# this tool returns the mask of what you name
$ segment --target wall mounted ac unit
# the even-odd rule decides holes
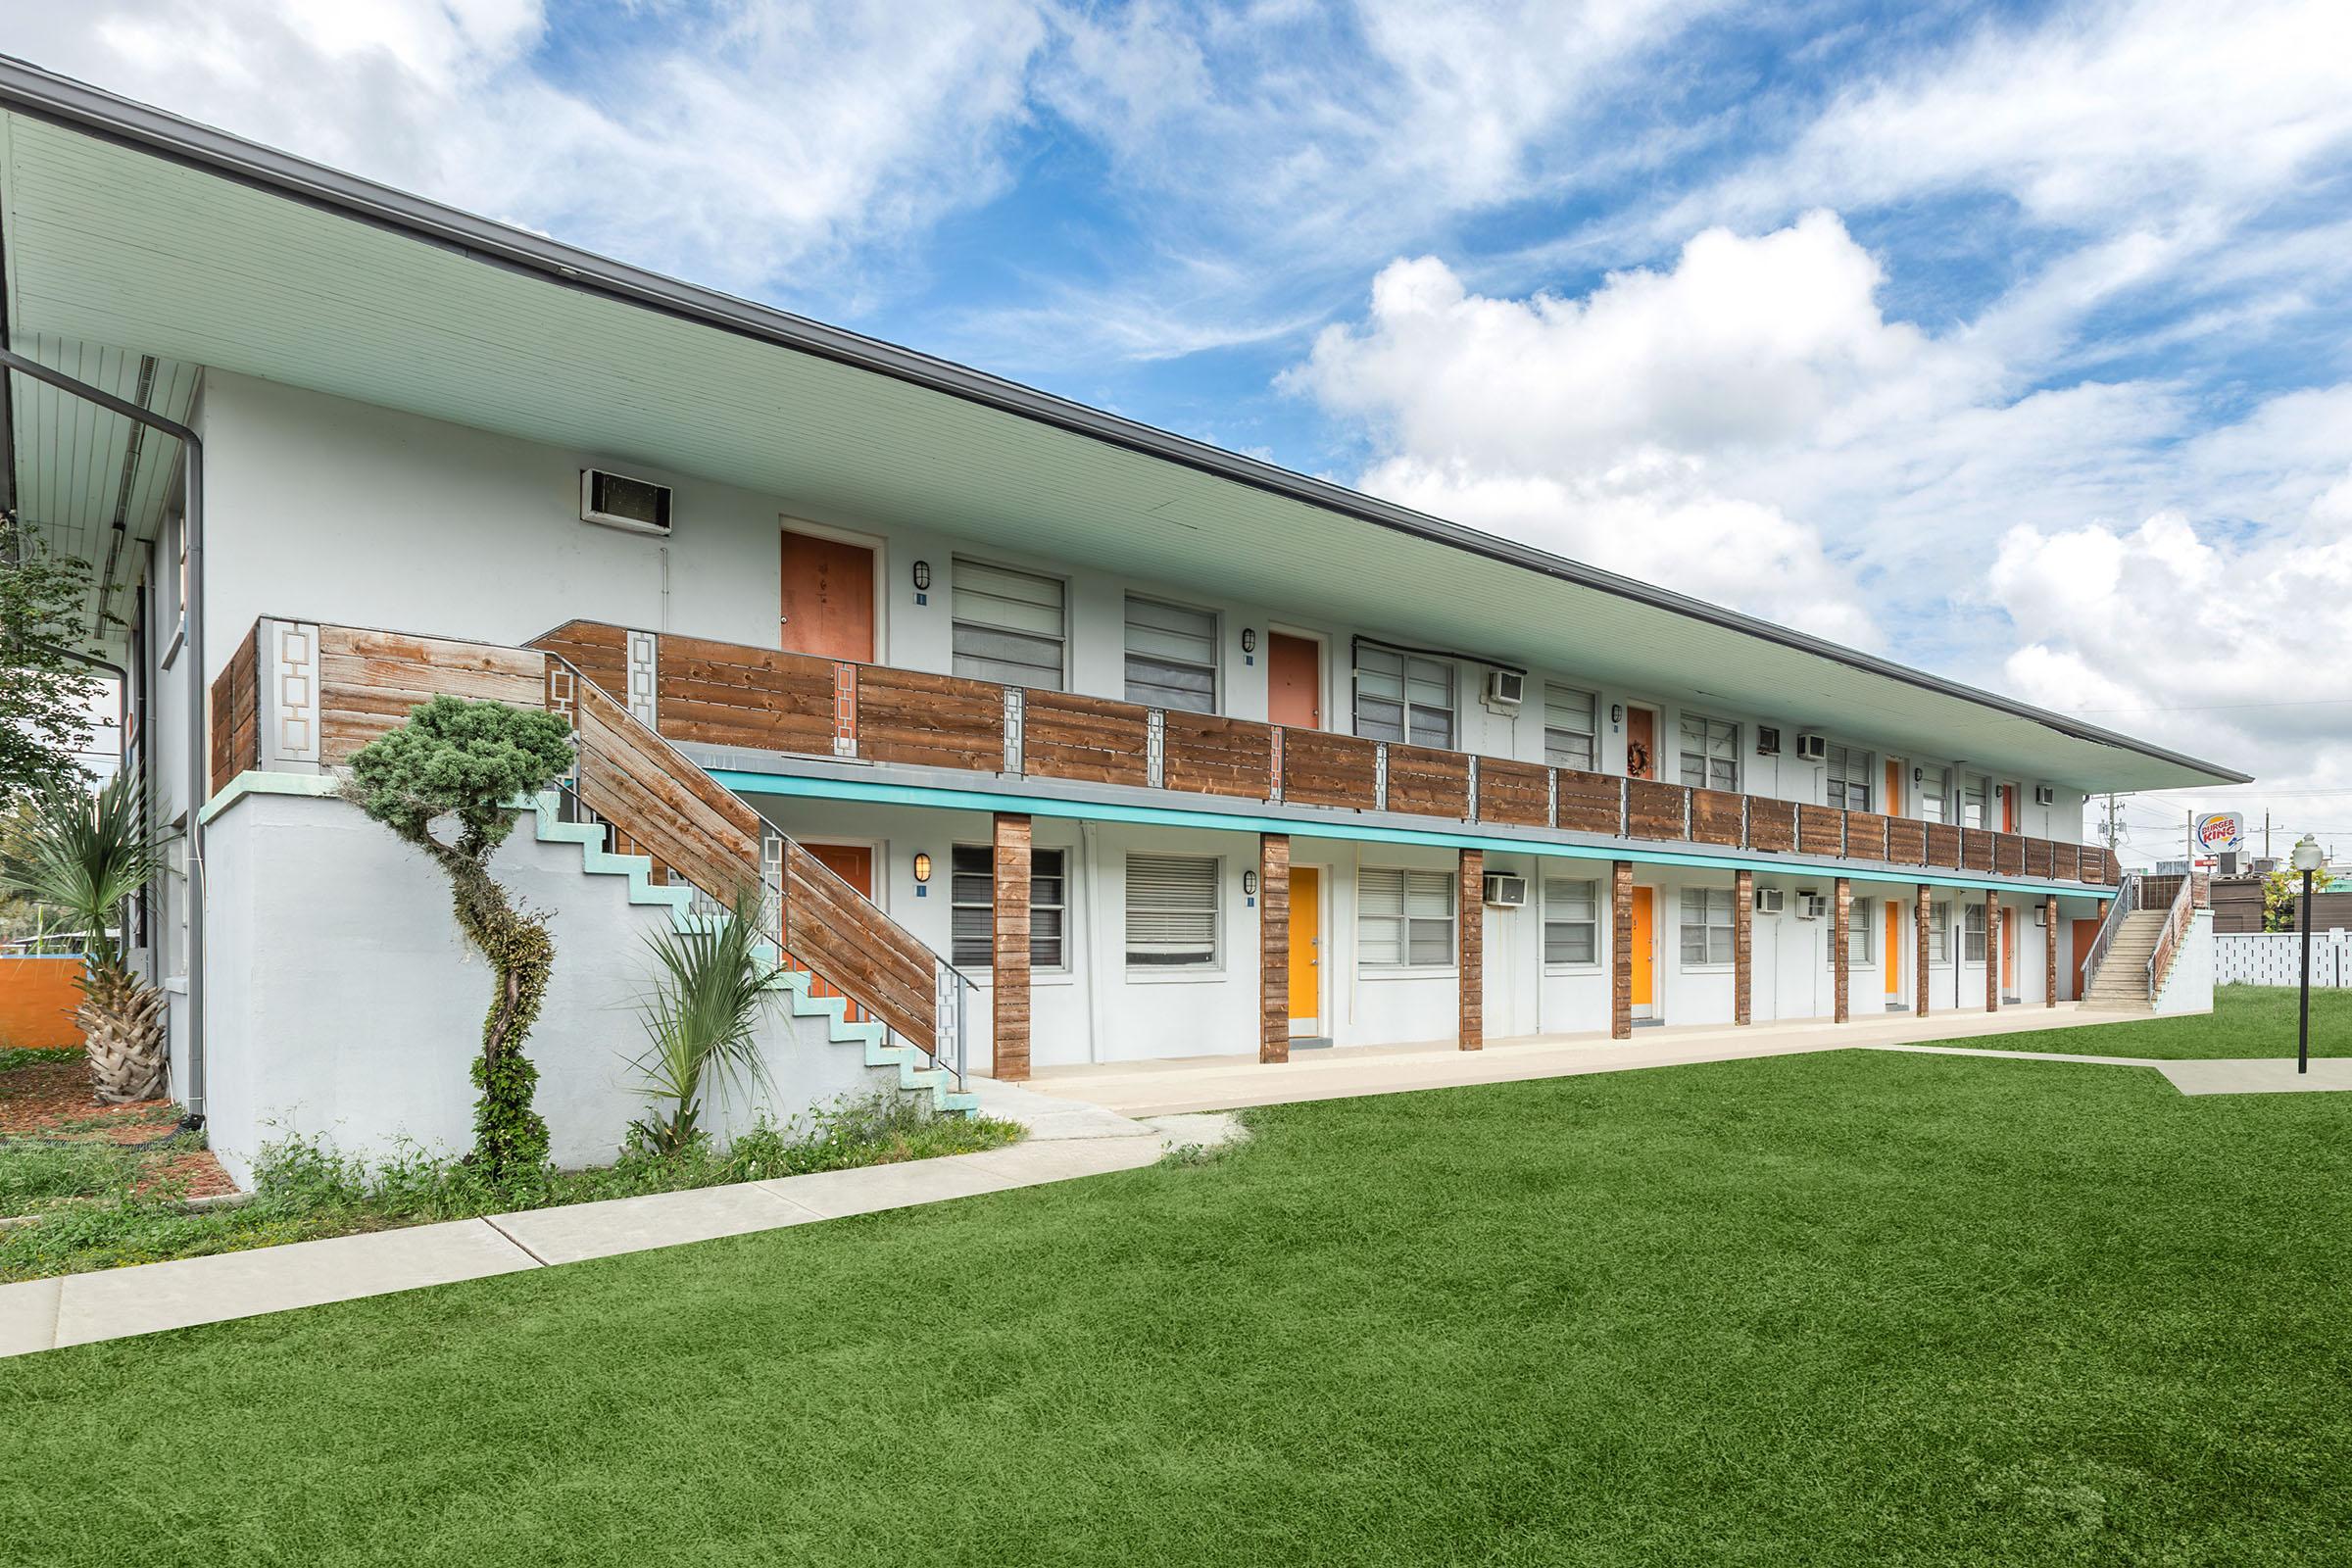
[[[2035,785],[2034,797],[2036,806],[2050,807],[2056,805],[2056,792],[2054,786],[2044,785]]]
[[[1528,900],[1528,880],[1525,876],[1502,873],[1485,873],[1483,880],[1483,902],[1488,906],[1506,908],[1524,908]]]
[[[1754,890],[1753,903],[1755,912],[1762,914],[1779,914],[1784,912],[1786,902],[1786,890],[1773,887],[1761,887]]]
[[[602,470],[582,469],[580,517],[585,521],[667,537],[671,531],[671,487]]]
[[[1782,749],[1782,733],[1778,726],[1759,726],[1757,730],[1757,756],[1778,756]]]
[[[1490,706],[1501,708],[1516,708],[1524,702],[1526,675],[1521,670],[1492,669],[1488,675],[1486,701]]]
[[[1828,908],[1828,899],[1816,891],[1800,890],[1797,895],[1797,916],[1801,919],[1820,919],[1826,915]]]
[[[1795,756],[1801,761],[1826,761],[1827,744],[1825,736],[1815,733],[1799,733],[1795,743]]]

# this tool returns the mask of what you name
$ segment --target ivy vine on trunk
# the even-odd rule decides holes
[[[492,968],[496,983],[470,1077],[477,1090],[472,1161],[496,1181],[542,1167],[548,1159],[549,1132],[532,1105],[538,1073],[521,1050],[545,998],[555,953],[544,915],[520,907],[488,868],[488,861],[513,831],[520,802],[544,790],[570,768],[572,754],[568,723],[554,713],[440,695],[414,710],[406,723],[355,753],[345,796],[433,860],[451,881],[458,928]],[[442,823],[454,823],[454,837],[443,837]]]

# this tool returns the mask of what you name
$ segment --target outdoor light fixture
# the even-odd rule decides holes
[[[931,565],[926,560],[917,560],[912,564],[912,581],[916,592],[927,592],[931,585]]]
[[[1258,890],[1259,882],[1258,872],[1254,870],[1245,870],[1243,877],[1243,890],[1246,896],[1255,896]]]
[[[2323,867],[2326,858],[2313,835],[2305,834],[2294,847],[2290,858],[2291,866],[2301,874],[2301,957],[2298,1060],[2298,1074],[2308,1074],[2309,1006],[2311,960],[2312,899],[2314,874]]]
[[[917,852],[913,858],[913,875],[917,884],[927,884],[930,879],[932,871],[932,858],[927,852]]]
[[[1613,726],[1622,724],[1623,716],[1623,710],[1622,705],[1613,704],[1610,710],[1611,722]]]
[[[1241,647],[1246,654],[1253,653],[1256,645],[1256,635],[1253,628],[1246,627],[1241,631]]]

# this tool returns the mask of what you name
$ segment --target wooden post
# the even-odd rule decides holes
[[[1289,1060],[1290,1015],[1289,993],[1290,922],[1290,838],[1283,834],[1261,834],[1259,871],[1260,1036],[1259,1051],[1261,1063],[1280,1063]]]
[[[1612,918],[1611,922],[1612,1004],[1611,1037],[1621,1041],[1632,1037],[1633,910],[1634,867],[1631,861],[1617,860],[1612,864]]]
[[[1458,852],[1457,942],[1458,1050],[1474,1052],[1483,1048],[1483,851],[1465,848]]]
[[[1735,1024],[1743,1026],[1752,1023],[1752,955],[1753,872],[1742,868],[1735,873],[1735,929],[1734,952],[1735,975]]]
[[[1834,1023],[1846,1023],[1849,1019],[1849,969],[1852,904],[1850,879],[1843,877],[1835,878],[1833,937],[1834,1002]]]
[[[1032,850],[1032,820],[1027,814],[998,813],[994,819],[992,956],[993,1076],[1002,1081],[1021,1081],[1029,1078],[1031,1035],[1031,936],[1030,904]]]
[[[2057,1004],[2059,965],[2057,947],[2059,922],[2058,905],[2056,895],[2046,895],[2044,903],[2045,937],[2045,1007],[2055,1007]]]
[[[1999,1005],[1999,969],[2000,948],[1999,910],[1996,893],[1987,891],[1984,902],[1985,949],[1985,1012],[1997,1012]]]
[[[1918,886],[1916,898],[1915,938],[1916,953],[1915,973],[1915,1012],[1922,1018],[1927,1017],[1930,1010],[1930,949],[1932,929],[1932,885],[1922,883]]]

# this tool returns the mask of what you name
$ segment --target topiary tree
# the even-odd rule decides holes
[[[548,1159],[549,1132],[531,1105],[537,1073],[520,1050],[544,999],[555,954],[544,916],[518,907],[486,864],[514,828],[519,802],[544,790],[569,769],[573,757],[568,724],[558,714],[443,695],[415,709],[402,727],[372,741],[353,756],[346,797],[435,861],[452,882],[456,919],[465,937],[490,963],[497,983],[470,1078],[478,1091],[471,1160],[494,1181],[540,1167]],[[434,828],[443,821],[455,822],[455,839],[444,839]]]

